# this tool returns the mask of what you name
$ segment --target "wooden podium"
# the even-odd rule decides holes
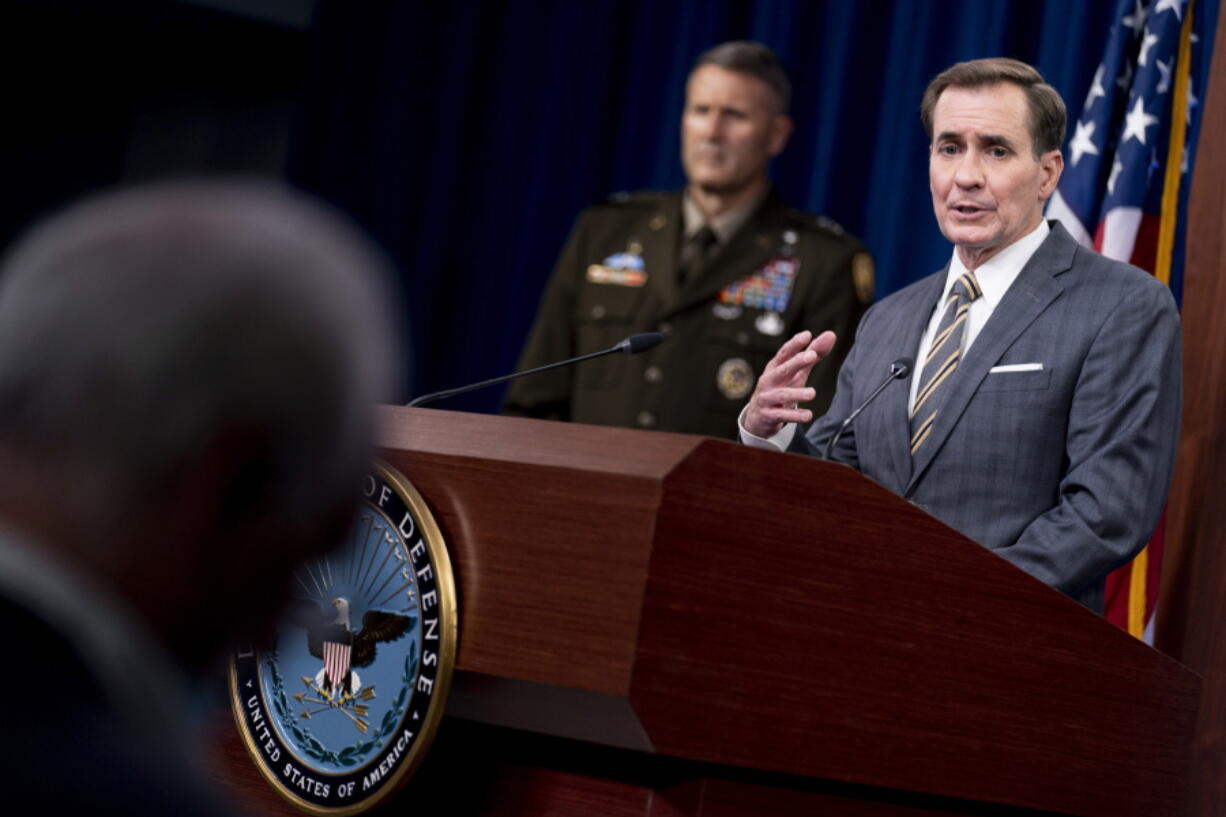
[[[380,453],[419,489],[442,528],[457,575],[461,619],[457,667],[447,718],[422,770],[379,814],[420,813],[423,808],[487,815],[910,815],[968,814],[1181,815],[1201,681],[1189,671],[845,466],[698,437],[416,409],[384,408],[380,413]],[[259,813],[297,813],[275,798],[231,741],[229,752],[243,800]]]

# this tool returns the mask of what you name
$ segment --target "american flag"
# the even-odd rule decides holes
[[[326,676],[331,688],[335,689],[344,682],[350,667],[351,645],[334,642],[325,642],[323,648]]]
[[[1183,211],[1194,152],[1197,91],[1204,86],[1205,73],[1193,14],[1206,0],[1119,0],[1111,25],[1107,46],[1073,127],[1065,153],[1066,169],[1047,210],[1048,217],[1059,219],[1080,242],[1108,256],[1146,269],[1171,286],[1178,300],[1181,291]],[[1107,577],[1106,618],[1141,638],[1152,619],[1159,584],[1162,549],[1162,526],[1137,559]]]

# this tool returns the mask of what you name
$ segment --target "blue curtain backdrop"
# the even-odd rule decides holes
[[[380,241],[402,272],[410,323],[412,388],[416,394],[495,376],[512,370],[550,269],[578,210],[618,190],[679,187],[683,180],[678,158],[679,120],[687,72],[698,53],[726,39],[757,39],[776,49],[793,76],[796,131],[772,172],[783,197],[795,206],[830,216],[864,239],[877,260],[879,298],[939,268],[951,252],[935,226],[927,187],[926,140],[916,111],[928,79],[955,61],[988,56],[1011,56],[1035,64],[1064,97],[1075,118],[1103,50],[1116,0],[803,0],[753,3],[728,0],[413,3],[400,0],[324,0],[315,23],[313,57],[291,151],[291,179],[347,210]],[[502,392],[496,388],[437,404],[441,408],[495,411]],[[1213,29],[1218,0],[1201,0],[1196,7]]]

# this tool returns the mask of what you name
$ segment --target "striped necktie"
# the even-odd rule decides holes
[[[943,387],[947,384],[958,366],[964,333],[971,302],[980,297],[982,291],[973,272],[968,271],[956,280],[945,302],[945,310],[922,368],[920,384],[910,418],[911,438],[910,448],[913,457],[929,437],[944,395]]]

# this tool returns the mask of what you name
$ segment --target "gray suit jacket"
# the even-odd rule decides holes
[[[1105,575],[1139,552],[1157,525],[1171,478],[1181,412],[1181,368],[1178,313],[1169,289],[1144,271],[1099,255],[1079,245],[1054,221],[1051,232],[1006,293],[954,374],[931,436],[914,460],[909,452],[908,381],[891,384],[840,439],[831,457],[851,465],[1041,580],[1101,613]],[[792,442],[793,452],[821,453],[842,420],[887,376],[891,360],[914,356],[946,277],[942,270],[877,303],[864,317],[840,376],[830,411]],[[1042,363],[1042,371],[989,372],[998,365]]]

